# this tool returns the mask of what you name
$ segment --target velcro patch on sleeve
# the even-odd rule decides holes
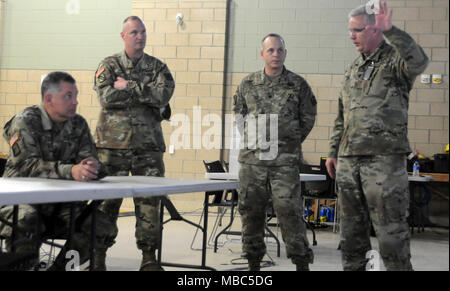
[[[11,148],[12,146],[13,148],[13,146],[19,139],[19,134],[17,131],[11,138],[9,142]]]
[[[97,70],[96,74],[96,78],[100,78],[99,77],[105,70],[105,69],[103,65]]]

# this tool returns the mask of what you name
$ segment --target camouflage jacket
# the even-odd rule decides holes
[[[172,96],[175,86],[174,80],[167,66],[154,57],[144,54],[135,65],[124,52],[105,58],[100,64],[95,76],[95,83],[94,88],[97,92],[101,107],[101,111],[96,129],[95,140],[98,148],[121,149],[142,149],[150,151],[165,152],[165,145],[161,125],[162,118],[159,110],[165,107]],[[121,77],[129,81],[126,90],[118,90],[113,87],[117,77]],[[151,87],[146,85],[152,83]]]
[[[87,123],[83,117],[78,114],[61,124],[57,124],[52,121],[42,106],[35,105],[27,108],[7,122],[4,127],[4,137],[10,146],[9,155],[4,175],[6,177],[34,177],[64,179],[73,179],[71,173],[72,166],[79,163],[84,159],[88,157],[93,157],[97,158],[97,154],[95,144]]]
[[[243,121],[239,121],[239,116],[245,117],[245,123],[239,156],[239,163],[269,166],[298,165],[302,155],[301,144],[306,138],[313,127],[317,110],[317,103],[315,97],[306,81],[298,75],[284,68],[282,73],[279,77],[272,80],[265,75],[264,71],[258,71],[247,76],[242,80],[234,97],[234,111],[236,115],[238,126],[242,126]],[[276,149],[275,155],[266,155],[269,150],[259,145],[261,140],[269,140]],[[259,124],[255,126],[249,126],[251,120],[259,120],[258,115],[266,116],[266,124]],[[276,116],[279,125],[270,130],[270,126],[277,125],[270,119],[270,115]],[[275,138],[270,135],[273,130],[277,131]],[[259,126],[263,129],[253,133]],[[251,135],[257,135],[257,138],[252,138]],[[265,157],[261,154],[266,153]]]
[[[373,53],[367,59],[361,54],[346,71],[338,101],[338,113],[334,126],[334,131],[330,141],[330,150],[327,157],[362,155],[397,154],[411,152],[407,135],[408,119],[409,93],[413,86],[416,76],[424,71],[428,63],[428,59],[421,47],[405,32],[393,26],[390,31],[383,33],[389,44],[384,40]]]

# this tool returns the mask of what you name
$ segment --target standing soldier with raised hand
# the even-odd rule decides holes
[[[406,166],[406,157],[411,151],[407,137],[409,93],[413,86],[415,78],[424,71],[428,63],[428,59],[421,47],[405,32],[392,25],[392,8],[388,13],[387,4],[383,3],[376,14],[364,5],[352,10],[349,15],[349,31],[351,40],[360,54],[345,72],[342,89],[339,96],[338,116],[335,121],[334,130],[330,143],[330,149],[326,163],[328,172],[332,178],[336,178],[340,208],[342,262],[344,270],[365,270],[367,262],[366,253],[371,250],[370,237],[370,221],[372,221],[379,244],[381,256],[388,270],[412,270],[410,250],[409,231],[407,220],[409,204],[408,177]]]

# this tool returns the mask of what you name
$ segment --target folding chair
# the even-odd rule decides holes
[[[301,172],[304,173],[315,174],[319,174],[326,175],[326,181],[308,181],[302,182],[302,194],[304,202],[304,208],[306,204],[306,200],[314,200],[315,208],[315,219],[314,223],[308,223],[313,228],[321,225],[320,218],[319,219],[320,213],[321,200],[326,201],[330,200],[334,201],[335,208],[333,220],[333,231],[336,232],[337,218],[337,196],[335,192],[335,183],[333,179],[328,175],[325,164],[326,159],[322,158],[319,166],[302,164],[301,167]]]
[[[227,226],[215,237],[214,242],[214,252],[217,252],[218,237],[223,234],[227,233],[228,229],[232,226],[234,220],[235,214],[235,209],[237,205],[238,198],[238,194],[236,190],[221,190],[217,191],[213,191],[205,192],[204,209],[200,218],[201,220],[204,214],[208,220],[209,208],[212,207],[218,207],[219,210],[209,239],[208,245],[214,237],[218,227],[222,225],[222,220],[228,210],[230,210],[230,220]],[[223,173],[226,171],[220,161],[209,162],[203,161],[205,167],[207,172],[212,173]],[[197,232],[196,232],[191,245],[191,249],[196,236]]]
[[[214,236],[214,252],[217,252],[218,240],[220,236],[225,234],[232,235],[242,235],[241,231],[229,231],[233,223],[235,216],[236,207],[238,202],[238,192],[235,190],[226,190],[224,191],[218,191],[206,192],[205,195],[204,211],[205,215],[208,215],[208,207],[224,207],[225,211],[218,213],[210,238],[210,241]],[[222,173],[226,171],[220,161],[209,162],[203,161],[207,172],[212,173],[216,172]],[[230,211],[230,221],[216,236],[215,233],[220,225],[221,226],[222,219],[225,214],[228,208]],[[280,257],[280,243],[277,237],[270,229],[267,225],[265,226],[266,232],[266,237],[271,237],[275,239],[277,246],[277,256]],[[210,197],[213,197],[212,202],[210,198]]]
[[[4,252],[3,242],[8,238],[0,236],[0,271],[23,270],[32,268],[36,259],[36,255],[35,252],[12,252],[8,253]],[[3,176],[7,159],[3,158],[0,158],[0,177]],[[1,222],[8,225],[12,227],[17,220],[17,216],[14,216],[13,223],[5,220],[0,217]],[[15,209],[18,210],[17,206]]]
[[[73,207],[71,207],[71,216],[69,229],[69,233],[55,233],[56,226],[52,225],[52,221],[47,221],[46,225],[50,227],[43,233],[39,233],[40,238],[39,240],[42,244],[46,244],[51,246],[49,254],[49,259],[46,265],[50,264],[52,254],[57,247],[61,249],[65,246],[54,242],[57,240],[65,240],[69,250],[71,247],[71,243],[69,239],[70,235],[75,229],[79,229],[87,217],[92,214],[92,225],[95,225],[95,210],[102,201],[97,199],[97,201],[93,201],[84,208],[78,217],[75,217]],[[0,235],[0,270],[21,270],[34,267],[35,270],[39,269],[43,265],[41,265],[39,252],[33,252],[22,254],[15,253],[14,244],[13,244],[11,253],[4,253],[3,242],[7,238]],[[12,223],[0,217],[1,222],[13,227],[12,241],[15,242],[14,233],[21,230],[17,228],[17,218],[18,208],[17,204],[14,208],[13,222]],[[3,176],[7,160],[4,158],[0,158],[0,176]],[[91,248],[91,264],[93,264],[94,259],[93,252],[93,248]],[[91,231],[95,234],[95,228],[91,226]],[[34,260],[34,266],[29,264],[31,260]],[[93,243],[92,238],[90,243]]]
[[[8,252],[4,252],[3,241],[7,241],[8,237],[0,236],[0,271],[15,271],[28,270],[33,268],[38,260],[38,256],[36,251],[16,251],[15,245],[19,240],[15,238],[18,231],[21,231],[17,225],[18,219],[18,207],[17,204],[14,208],[12,222],[0,216],[0,222],[13,228],[11,239],[11,250]]]
[[[0,158],[0,177],[3,176],[3,175],[5,168],[7,160],[7,159],[4,158]]]

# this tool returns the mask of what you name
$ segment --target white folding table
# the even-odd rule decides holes
[[[136,176],[110,176],[98,181],[81,182],[70,180],[49,179],[37,178],[4,178],[0,179],[0,205],[29,204],[35,204],[65,202],[78,201],[111,199],[131,197],[141,197],[160,196],[170,194],[176,194],[219,190],[226,189],[235,189],[239,186],[239,182],[235,181],[224,181],[166,178],[158,177]]]
[[[139,197],[164,196],[168,194],[175,194],[235,189],[239,187],[239,181],[221,181],[193,179],[183,179],[156,177],[138,176],[110,176],[98,181],[80,182],[72,180],[47,179],[39,178],[4,178],[0,179],[0,205],[37,204],[111,199],[131,197]],[[207,269],[214,270],[214,269],[206,266],[206,238],[207,222],[205,219],[203,227],[190,222],[184,219],[176,212],[175,219],[182,220],[200,228],[203,232],[202,264],[199,266],[165,263],[161,262],[161,248],[159,248],[158,260],[163,265],[191,268]],[[94,259],[93,252],[93,244],[94,240],[91,240],[91,265]],[[168,209],[172,210],[171,215],[176,211],[170,201],[166,199],[170,203]],[[162,198],[161,209],[161,220],[162,222],[164,204]],[[162,223],[160,232],[162,233]],[[94,227],[96,223],[92,223]]]
[[[239,180],[238,173],[205,173],[205,177],[206,179],[217,180]],[[300,180],[301,182],[312,181],[325,181],[326,179],[326,175],[320,174],[308,174],[300,173]]]
[[[208,173],[210,172],[205,173],[205,178],[213,180],[223,180],[236,181],[239,179],[239,175],[237,171],[232,172],[218,173]],[[314,181],[326,181],[326,175],[322,174],[314,174],[300,173],[299,178],[301,182],[301,188],[305,187],[304,186],[303,182]],[[313,245],[317,245],[316,237],[314,229],[314,226],[309,223],[310,222],[305,221],[306,224],[308,224],[313,234]],[[217,239],[221,234],[227,233],[227,228],[225,228],[216,236],[215,247],[216,251]],[[275,235],[272,234],[278,242],[278,240]],[[233,232],[229,232],[233,234],[238,234]],[[278,254],[279,252],[279,243],[278,245]]]

